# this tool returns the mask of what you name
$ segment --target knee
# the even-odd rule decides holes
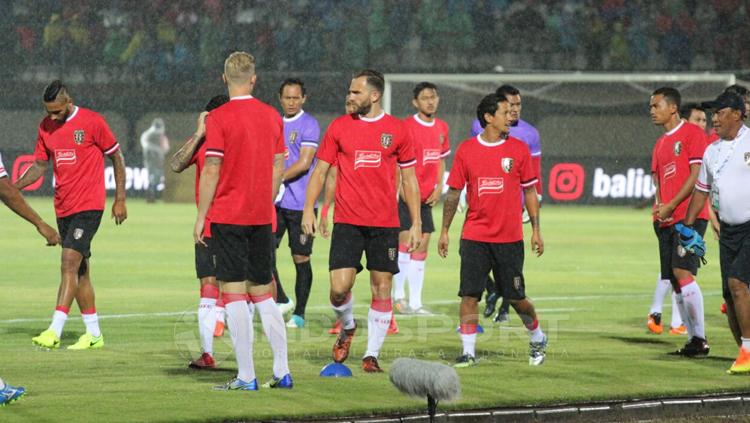
[[[310,261],[310,257],[308,256],[294,254],[292,257],[295,264],[301,264],[306,263]]]
[[[61,259],[61,271],[64,273],[78,273],[82,263],[82,258],[76,254],[72,253],[64,252]]]
[[[332,287],[330,293],[330,300],[333,305],[338,306],[342,305],[349,299],[350,293],[346,291],[336,290]]]
[[[731,278],[728,280],[729,287],[733,297],[743,296],[748,294],[748,284],[745,283],[737,279]]]

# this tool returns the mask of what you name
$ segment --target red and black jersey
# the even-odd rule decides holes
[[[373,227],[399,227],[396,184],[397,165],[403,168],[414,166],[416,162],[413,143],[403,123],[393,116],[382,113],[379,117],[370,119],[353,114],[341,116],[332,122],[326,132],[317,154],[318,159],[338,166],[335,200],[334,222]]]
[[[690,175],[690,165],[702,165],[702,158],[707,145],[707,137],[705,132],[698,126],[682,120],[679,125],[670,131],[662,135],[657,141],[653,151],[652,162],[652,172],[655,176],[658,184],[660,202],[665,204],[672,200],[678,193]],[[685,218],[690,197],[688,197],[677,206],[672,215],[672,221],[662,222],[661,226],[668,226],[681,221]],[[708,219],[708,210],[705,206],[697,218]]]
[[[55,183],[54,205],[57,217],[65,217],[79,212],[91,210],[103,210],[105,205],[104,156],[114,154],[120,147],[111,130],[101,115],[91,110],[76,106],[65,122],[58,122],[46,116],[39,125],[35,151],[35,159],[45,161],[53,160]]]
[[[416,159],[416,174],[419,185],[421,201],[424,203],[434,190],[438,179],[444,176],[438,174],[441,161],[450,154],[449,128],[446,122],[436,118],[431,122],[422,121],[416,114],[405,119],[404,123],[413,141]]]
[[[275,155],[285,153],[282,118],[274,108],[250,96],[233,97],[229,102],[213,110],[206,119],[205,157],[219,157],[223,159],[217,188],[207,217],[213,223],[241,225],[261,225],[272,224],[274,219],[271,209],[273,202],[273,167]]]
[[[533,187],[537,182],[536,171],[533,166],[528,146],[520,140],[510,137],[497,143],[489,143],[483,140],[481,134],[465,141],[458,147],[447,183],[453,189],[461,190],[466,186],[468,207],[462,233],[462,239],[482,242],[499,243],[509,243],[523,240],[522,217],[522,206],[518,200],[524,188]]]

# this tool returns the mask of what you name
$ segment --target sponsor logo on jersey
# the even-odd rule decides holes
[[[294,145],[297,140],[298,136],[298,132],[296,129],[289,134],[289,143]]]
[[[423,155],[422,164],[425,165],[432,163],[438,163],[441,159],[441,151],[438,149],[423,149]]]
[[[663,167],[663,177],[664,179],[668,179],[674,177],[677,171],[675,162],[670,162]]]
[[[68,165],[72,165],[76,164],[76,151],[73,149],[55,149],[55,160],[56,166]]]
[[[381,163],[381,152],[375,151],[357,150],[355,152],[354,169],[363,168],[375,168],[380,167]]]
[[[384,149],[386,149],[391,146],[393,138],[393,134],[384,133],[382,134],[381,135],[381,144]]]
[[[679,156],[682,150],[682,142],[680,141],[676,141],[674,145],[674,152],[675,156]]]
[[[505,173],[510,173],[513,167],[514,163],[514,162],[513,158],[502,158],[501,165]]]
[[[74,140],[75,144],[80,145],[84,142],[85,134],[84,130],[74,130]]]
[[[501,194],[504,189],[504,181],[502,177],[478,177],[478,196],[482,197],[481,196],[485,194]]]

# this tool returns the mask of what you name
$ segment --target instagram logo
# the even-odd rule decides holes
[[[583,192],[585,177],[585,173],[584,169],[580,164],[574,163],[560,163],[553,166],[550,172],[548,190],[550,195],[554,200],[561,201],[572,201],[576,200],[582,196]]]
[[[12,181],[15,183],[34,163],[36,159],[34,155],[20,155],[14,162],[12,172]],[[27,191],[34,191],[38,189],[43,184],[44,180],[44,174],[37,181],[27,186],[22,190]]]

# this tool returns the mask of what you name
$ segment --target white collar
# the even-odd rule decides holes
[[[253,99],[253,96],[251,95],[244,95],[242,96],[238,96],[230,98],[230,101],[238,100],[242,100]]]
[[[676,132],[682,127],[685,122],[684,120],[680,120],[680,122],[676,127],[669,131],[665,133],[665,135],[670,136],[674,134]]]
[[[299,113],[289,118],[288,118],[284,116],[283,119],[284,122],[292,122],[297,120],[298,119],[305,113],[304,110],[300,109]]]
[[[484,146],[489,147],[496,147],[501,145],[505,142],[507,138],[503,138],[500,142],[494,143],[488,143],[487,141],[483,140],[481,136],[483,134],[479,133],[476,138],[479,143]]]
[[[435,121],[434,118],[432,122],[427,122],[421,119],[420,118],[418,113],[413,115],[414,119],[421,125],[427,127],[431,127],[435,125]]]
[[[381,114],[373,118],[367,118],[366,116],[360,115],[359,114],[359,119],[365,122],[375,122],[381,119],[385,116],[385,111],[381,111]]]
[[[77,114],[79,110],[78,106],[74,106],[74,108],[73,113],[72,113],[66,118],[65,122],[71,121]]]

